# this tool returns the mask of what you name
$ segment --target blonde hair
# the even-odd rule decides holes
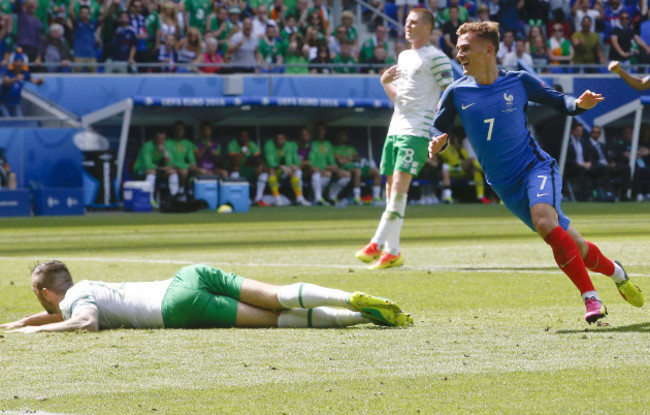
[[[414,13],[418,14],[423,18],[426,23],[430,25],[432,31],[435,26],[435,19],[432,12],[426,9],[422,8],[414,8],[409,11],[409,13]]]
[[[499,25],[497,22],[469,22],[461,25],[457,31],[457,35],[460,36],[471,33],[476,33],[479,38],[491,42],[495,48],[495,54],[498,49],[500,40]]]

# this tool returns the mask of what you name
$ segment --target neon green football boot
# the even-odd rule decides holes
[[[413,325],[413,320],[409,314],[403,312],[397,304],[390,300],[385,298],[373,296],[362,292],[353,292],[348,300],[348,304],[355,310],[361,312],[363,316],[371,320],[375,323],[381,325],[395,327],[403,327]]]
[[[642,307],[644,304],[644,296],[639,287],[633,284],[629,279],[622,265],[618,260],[614,260],[615,263],[620,266],[623,271],[625,275],[625,280],[620,283],[616,283],[617,288],[622,297],[630,304],[636,307]]]

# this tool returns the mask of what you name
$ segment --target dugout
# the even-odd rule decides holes
[[[203,121],[212,122],[223,147],[242,128],[250,129],[251,137],[261,146],[278,128],[286,132],[290,138],[295,138],[302,127],[312,128],[316,122],[324,122],[328,127],[328,131],[332,136],[338,128],[347,128],[351,144],[357,148],[361,156],[377,162],[393,109],[392,102],[387,99],[344,99],[248,96],[230,97],[195,97],[189,98],[150,96],[134,96],[81,117],[81,123],[86,128],[92,129],[109,138],[117,147],[118,177],[123,177],[123,172],[144,142],[152,137],[153,129],[161,127],[170,127],[174,121],[181,121],[189,127],[188,136],[194,136]]]

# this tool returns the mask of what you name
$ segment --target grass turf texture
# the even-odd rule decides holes
[[[41,311],[31,291],[28,267],[37,260],[56,258],[67,261],[75,280],[138,281],[169,278],[184,264],[204,262],[262,281],[280,284],[302,281],[349,290],[363,290],[393,299],[415,317],[415,327],[399,330],[367,325],[344,329],[311,330],[303,329],[128,330],[30,335],[0,333],[0,411],[112,414],[123,413],[543,413],[646,413],[650,405],[647,387],[650,370],[650,321],[646,308],[636,309],[624,302],[608,277],[593,275],[594,282],[609,310],[608,326],[589,326],[583,321],[584,308],[574,286],[556,267],[549,247],[500,206],[457,205],[425,207],[409,205],[402,233],[402,251],[407,260],[405,268],[370,272],[352,256],[374,232],[381,208],[259,208],[248,214],[218,215],[211,212],[184,215],[100,214],[74,218],[1,219],[0,264],[0,322]],[[634,281],[650,294],[650,211],[647,204],[567,204],[564,209],[584,236],[596,242],[605,254],[621,260]]]

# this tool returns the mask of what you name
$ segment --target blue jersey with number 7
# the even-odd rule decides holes
[[[520,181],[535,165],[553,159],[540,148],[527,127],[526,109],[529,101],[547,105],[564,114],[576,115],[585,111],[576,107],[576,99],[548,87],[539,79],[524,71],[501,71],[497,79],[491,85],[478,85],[473,77],[465,76],[452,83],[444,92],[439,102],[434,121],[430,130],[430,136],[434,137],[449,132],[454,123],[456,115],[459,115],[469,140],[485,173],[488,184],[502,188],[506,188]]]

